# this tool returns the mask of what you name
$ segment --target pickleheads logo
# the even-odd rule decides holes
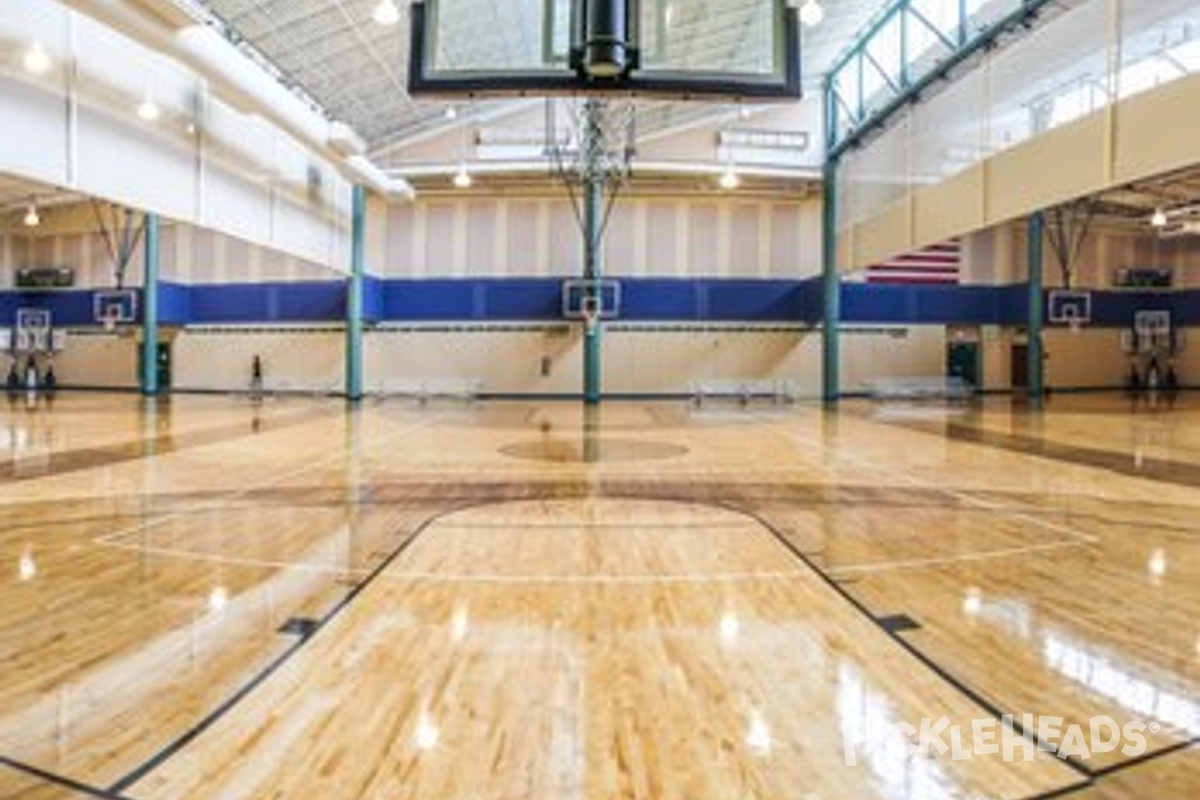
[[[1146,732],[1157,733],[1160,725],[1131,720],[1122,726],[1109,716],[1095,716],[1086,724],[1064,725],[1063,717],[1041,716],[1026,713],[1018,719],[1009,714],[1000,718],[973,719],[967,726],[952,724],[946,715],[937,720],[923,719],[918,727],[904,721],[875,729],[868,735],[851,736],[843,729],[845,764],[851,767],[857,766],[859,757],[909,758],[917,755],[939,757],[949,755],[954,760],[965,760],[978,756],[1002,755],[1004,761],[1033,761],[1038,751],[1052,753],[1061,758],[1091,759],[1094,755],[1118,750],[1127,757],[1141,756],[1147,749]]]

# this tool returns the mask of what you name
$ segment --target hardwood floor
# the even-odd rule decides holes
[[[65,394],[47,405],[0,407],[0,797],[38,800],[101,795],[145,800],[232,798],[483,800],[506,798],[770,798],[1030,798],[1062,791],[1081,798],[1192,797],[1200,793],[1196,743],[1200,730],[1200,399],[1135,409],[1121,396],[1060,397],[1036,417],[1002,400],[969,409],[799,406],[795,408],[612,404],[591,415],[575,404],[369,405],[350,415],[335,401],[179,397],[154,405],[129,396]],[[985,724],[1013,735],[1003,714],[1082,727],[1103,714],[1120,727],[1143,722],[1147,753],[1070,752],[909,756],[879,746],[897,723]]]

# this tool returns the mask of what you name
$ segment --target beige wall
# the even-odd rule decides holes
[[[75,334],[70,337],[66,351],[55,357],[54,364],[56,376],[61,384],[67,386],[131,389],[138,387],[138,375],[139,339],[134,336]]]
[[[820,200],[733,198],[715,195],[692,197],[630,197],[619,199],[613,210],[605,241],[606,271],[617,276],[771,278],[799,278],[818,274],[821,266]],[[429,196],[414,203],[389,206],[381,235],[385,237],[385,264],[377,271],[388,277],[415,278],[577,276],[582,270],[579,226],[569,202],[561,193],[546,196],[478,197]]]
[[[263,360],[265,388],[276,391],[339,392],[344,384],[344,334],[337,330],[223,331],[197,329],[182,331],[175,339],[172,347],[173,369],[173,388],[189,390],[245,390],[249,388],[252,360],[256,354]]]

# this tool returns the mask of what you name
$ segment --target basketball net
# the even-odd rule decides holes
[[[1072,317],[1067,321],[1072,334],[1077,335],[1081,332],[1083,325],[1082,319],[1076,317]]]
[[[105,332],[112,333],[117,329],[117,317],[114,315],[107,315],[103,317],[102,322]]]
[[[599,314],[598,310],[590,309],[584,311],[583,318],[586,332],[589,336],[594,335],[599,325]]]

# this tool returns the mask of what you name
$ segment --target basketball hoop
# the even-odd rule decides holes
[[[1071,317],[1068,321],[1068,325],[1073,336],[1074,335],[1079,335],[1083,326],[1083,320],[1078,317]]]
[[[107,333],[112,333],[116,331],[118,321],[116,315],[107,315],[103,317],[102,322],[104,328]]]

